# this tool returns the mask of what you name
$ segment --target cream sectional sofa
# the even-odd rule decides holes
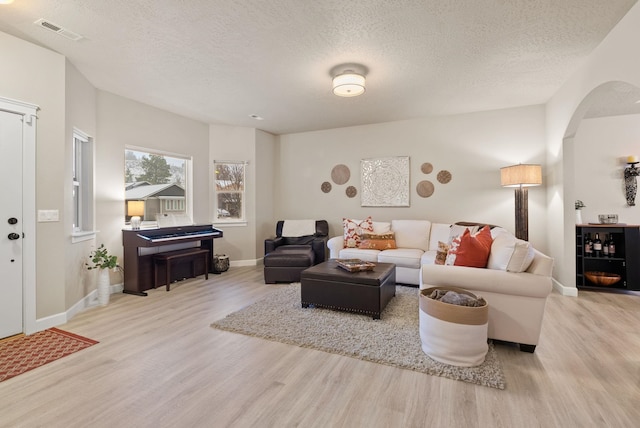
[[[379,234],[393,232],[395,236],[397,249],[381,250],[353,248],[344,248],[344,236],[337,236],[330,239],[327,244],[330,254],[330,258],[356,258],[366,261],[396,264],[396,282],[401,284],[420,285],[420,269],[423,264],[434,262],[438,246],[438,240],[448,242],[451,224],[432,223],[426,220],[393,220],[389,222],[373,222],[373,233]]]
[[[373,222],[374,233],[394,232],[397,249],[380,250],[345,248],[343,236],[332,237],[327,243],[331,258],[358,258],[366,261],[396,263],[396,283],[414,285],[421,289],[437,286],[458,286],[485,298],[489,305],[488,337],[492,339],[518,343],[522,351],[533,352],[539,340],[546,300],[552,289],[552,279],[553,259],[536,250],[527,243],[517,239],[503,228],[492,228],[493,242],[487,268],[441,265],[434,264],[439,242],[449,242],[452,225],[421,220],[393,220],[389,222]]]

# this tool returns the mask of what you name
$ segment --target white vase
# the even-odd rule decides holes
[[[99,269],[98,274],[98,284],[97,289],[98,301],[101,306],[105,306],[109,303],[110,295],[110,286],[109,269]]]
[[[582,221],[581,210],[577,209],[575,211],[575,221],[577,225],[582,224],[583,224]]]

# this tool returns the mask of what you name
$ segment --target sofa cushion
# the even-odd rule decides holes
[[[493,240],[489,226],[486,226],[476,234],[472,235],[469,230],[465,230],[463,234],[459,238],[455,238],[452,243],[445,264],[457,266],[462,266],[482,268],[486,268]]]
[[[395,234],[396,240],[396,244],[398,248],[405,248],[420,249],[426,252],[429,248],[429,241],[431,225],[431,222],[424,220],[392,220],[392,230]]]
[[[398,267],[402,267],[418,269],[420,268],[421,258],[424,253],[422,250],[409,248],[399,248],[397,249],[393,249],[381,251],[378,255],[378,262],[383,263],[394,263]]]
[[[487,265],[487,268],[512,272],[523,272],[527,270],[533,260],[535,254],[532,246],[526,241],[517,238],[507,231],[503,229],[497,230],[493,229],[492,234],[494,237]]]
[[[431,250],[427,251],[425,251],[423,255],[421,257],[421,262],[420,260],[421,265],[428,264],[435,264],[436,254],[437,256],[437,251]]]
[[[361,234],[366,231],[369,232],[373,232],[373,223],[370,216],[363,220],[356,220],[345,218],[343,218],[344,242],[344,248],[357,248],[361,240]]]
[[[359,246],[360,249],[374,249],[378,250],[395,249],[397,248],[395,239],[395,235],[392,231],[388,233],[378,234],[363,233],[361,237],[361,242]]]
[[[381,222],[373,221],[373,233],[378,234],[388,233],[391,232],[391,223],[389,222]]]
[[[364,261],[373,262],[378,262],[378,254],[381,252],[378,250],[369,249],[349,248],[345,248],[339,251],[339,257],[342,259],[360,259]]]
[[[449,239],[451,224],[437,223],[432,223],[430,233],[429,250],[433,251],[437,251],[438,247],[438,243],[441,241],[445,243],[449,243]]]

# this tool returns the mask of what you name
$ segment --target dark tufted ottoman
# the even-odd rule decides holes
[[[360,313],[371,315],[375,319],[379,319],[382,312],[395,293],[396,282],[395,264],[389,263],[377,263],[373,271],[349,272],[337,266],[336,260],[332,259],[305,270],[301,276],[301,298],[302,308],[311,305]]]
[[[265,283],[270,284],[278,282],[300,282],[301,276],[301,272],[314,264],[314,253],[311,247],[307,245],[288,245],[277,248],[264,256],[264,275]]]

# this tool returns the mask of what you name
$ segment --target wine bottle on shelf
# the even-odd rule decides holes
[[[610,238],[608,243],[608,247],[609,257],[615,257],[616,249],[615,243],[613,237],[613,235],[610,235]]]
[[[595,232],[595,237],[593,241],[593,253],[594,257],[601,257],[602,253],[602,242],[599,237],[599,233]]]
[[[605,239],[602,244],[602,249],[603,257],[609,257],[609,234],[605,234]]]
[[[584,249],[584,255],[587,257],[591,257],[593,253],[593,250],[591,237],[590,233],[585,234]]]

